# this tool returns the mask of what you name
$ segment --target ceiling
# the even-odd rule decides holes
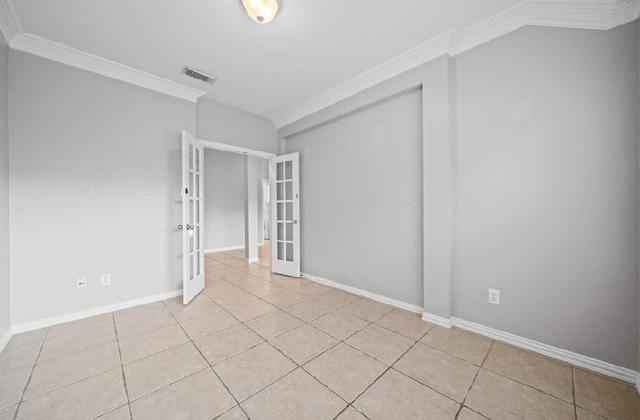
[[[273,119],[452,27],[463,29],[514,4],[514,0],[280,0],[280,12],[269,25],[257,25],[246,14],[239,0],[13,0],[24,31],[207,92],[205,97]],[[185,64],[220,78],[213,86],[187,78],[180,73]]]

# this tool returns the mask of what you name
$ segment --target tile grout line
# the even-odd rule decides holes
[[[112,319],[118,350],[120,363],[120,367],[125,393],[127,399],[127,403],[129,414],[129,419],[132,420],[131,400],[130,399],[127,384],[126,376],[124,372],[124,367],[122,359],[122,354],[120,346],[120,342],[117,329],[116,327],[115,316],[112,311]]]
[[[23,388],[20,399],[16,407],[16,411],[15,411],[13,416],[13,420],[17,419],[19,412],[24,400],[24,395],[31,381],[32,376],[35,369],[46,340],[50,330],[48,326],[44,337],[40,345],[40,349],[39,347],[38,353],[34,361],[30,371],[29,376],[25,385]]]
[[[235,396],[231,392],[227,385],[213,368],[213,366],[198,347],[175,317],[173,313],[169,311],[171,315],[174,319],[183,332],[187,337],[189,341],[198,352],[203,359],[209,366],[209,368],[226,390],[233,399],[242,412],[250,419],[244,408],[240,406],[240,403]],[[213,418],[219,417],[236,406],[232,406],[226,411],[217,415]],[[179,379],[184,380],[185,378]]]
[[[457,420],[462,410],[465,406],[466,400],[474,385],[480,372],[482,369],[485,362],[495,343],[495,340],[492,341],[476,372],[472,381],[465,393],[463,400],[457,413],[456,414],[455,419]]]

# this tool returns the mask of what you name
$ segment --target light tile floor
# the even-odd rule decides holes
[[[177,298],[16,335],[0,355],[0,419],[284,419],[555,419],[640,419],[640,393],[631,385],[458,329],[448,330],[431,325],[414,314],[303,279],[288,278],[270,273],[268,257],[255,264],[247,263],[241,251],[231,251],[206,256],[206,290],[185,308]]]

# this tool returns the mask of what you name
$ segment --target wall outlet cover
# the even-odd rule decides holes
[[[500,291],[496,289],[489,289],[488,292],[488,301],[490,304],[499,305],[500,303]]]
[[[79,290],[83,290],[87,288],[87,278],[85,277],[81,277],[77,279],[77,289]]]
[[[108,273],[106,273],[101,275],[101,284],[103,287],[111,285],[111,275]]]

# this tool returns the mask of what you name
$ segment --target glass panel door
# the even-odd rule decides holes
[[[275,226],[272,251],[272,272],[293,276],[300,276],[300,264],[299,257],[300,253],[299,202],[299,153],[295,153],[272,158],[272,166],[275,170],[271,177],[272,203],[276,204],[273,214],[273,226]]]
[[[203,157],[204,149],[201,143],[188,133],[183,131],[182,160],[182,181],[183,223],[182,227],[183,239],[183,303],[188,304],[204,287],[204,252],[202,244],[203,231]]]

